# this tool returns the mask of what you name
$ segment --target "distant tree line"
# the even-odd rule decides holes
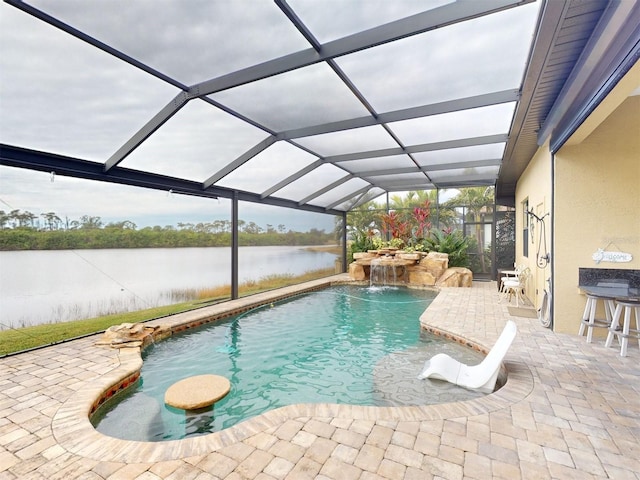
[[[77,220],[62,219],[53,212],[43,213],[39,216],[27,211],[14,210],[8,213],[0,209],[0,250],[46,250],[69,249],[208,247],[230,246],[232,222],[228,220],[215,220],[211,222],[191,223],[179,223],[175,226],[170,225],[138,228],[135,223],[128,220],[104,223],[100,217],[84,215]],[[245,246],[288,245],[319,245],[333,243],[333,234],[313,228],[306,232],[293,231],[280,224],[275,227],[269,224],[264,228],[255,223],[238,220],[239,244]]]

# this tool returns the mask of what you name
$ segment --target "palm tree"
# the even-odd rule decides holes
[[[0,210],[0,229],[4,229],[9,223],[11,216],[4,211],[5,210]]]
[[[347,222],[349,229],[354,229],[365,233],[370,230],[380,230],[381,226],[380,221],[380,215],[383,211],[380,205],[377,204],[373,201],[369,201],[353,210],[347,212]]]
[[[102,228],[103,224],[101,217],[95,216],[83,215],[80,219],[80,229],[98,229]]]
[[[58,229],[60,224],[61,224],[61,219],[53,212],[48,212],[46,213],[42,213],[41,216],[44,217],[48,230],[56,230]]]
[[[438,191],[434,189],[430,190],[408,191],[405,196],[397,195],[392,195],[390,198],[390,209],[395,210],[401,210],[412,209],[416,207],[424,205],[427,200],[434,205],[437,203]]]

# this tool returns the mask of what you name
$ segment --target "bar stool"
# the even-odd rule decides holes
[[[579,334],[581,337],[584,333],[586,327],[587,331],[587,343],[592,343],[593,328],[608,328],[612,325],[615,309],[615,299],[611,297],[602,296],[591,294],[587,294],[587,300],[579,329]],[[606,319],[597,319],[595,318],[598,300],[603,300]]]
[[[640,346],[640,300],[617,300],[613,318],[605,344],[605,347],[610,347],[614,336],[617,337],[621,345],[620,356],[626,356],[628,343],[629,338],[637,338]],[[632,310],[635,314],[636,326],[635,330],[630,328]],[[624,310],[622,330],[619,323],[623,308]]]

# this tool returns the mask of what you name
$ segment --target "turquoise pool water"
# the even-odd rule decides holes
[[[277,407],[299,403],[337,403],[359,405],[412,405],[475,398],[479,394],[456,388],[453,398],[451,386],[443,383],[415,379],[429,355],[444,351],[473,360],[482,358],[477,353],[421,331],[419,317],[435,296],[436,292],[398,288],[339,286],[259,308],[215,324],[185,332],[153,345],[145,351],[140,384],[102,408],[92,420],[98,430],[109,435],[130,440],[153,441],[176,439],[220,430]],[[215,405],[214,410],[191,415],[164,405],[164,394],[168,387],[180,379],[199,374],[215,374],[227,377],[232,385],[230,393]],[[434,391],[436,400],[426,398]]]

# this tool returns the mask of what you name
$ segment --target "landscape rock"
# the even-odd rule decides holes
[[[375,253],[365,252],[354,252],[353,255],[354,260],[360,259],[371,258],[375,258],[377,255]]]
[[[141,323],[123,323],[123,324],[112,326],[107,329],[96,343],[96,345],[106,345],[115,348],[130,348],[139,347],[152,340],[158,340],[171,335],[171,329],[167,326],[147,326]]]
[[[447,287],[472,287],[473,274],[469,269],[462,267],[449,267],[444,273],[436,282],[436,286]]]
[[[420,285],[432,286],[436,284],[436,279],[432,273],[426,270],[418,268],[413,267],[409,267],[408,273],[409,275],[408,280],[409,284]]]
[[[449,254],[439,252],[411,252],[395,251],[391,248],[354,253],[354,260],[349,266],[348,272],[352,281],[364,281],[369,279],[370,273],[374,277],[372,282],[389,284],[406,283],[410,285],[433,286],[472,287],[473,275],[470,269],[459,267],[448,267]],[[372,272],[378,272],[374,276]]]
[[[435,252],[431,252],[420,261],[420,266],[424,269],[431,273],[436,279],[440,278],[448,268],[448,254]]]
[[[350,278],[357,281],[361,281],[366,279],[366,276],[365,271],[363,266],[356,263],[351,263],[349,266],[349,274]]]

